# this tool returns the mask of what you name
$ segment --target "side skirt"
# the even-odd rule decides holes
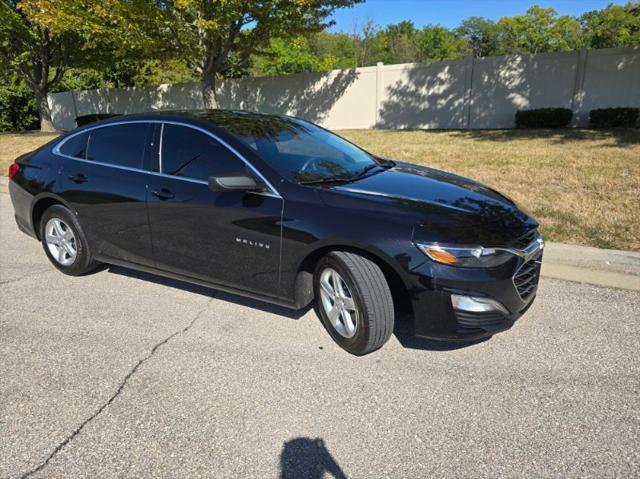
[[[122,267],[135,270],[160,276],[184,282],[194,284],[229,293],[284,307],[290,309],[295,310],[302,309],[294,301],[272,296],[255,293],[228,286],[202,280],[188,276],[175,273],[143,265],[128,262],[114,258],[96,255],[95,259],[103,263]]]

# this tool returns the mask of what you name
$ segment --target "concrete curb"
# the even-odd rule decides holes
[[[627,251],[613,250],[551,242],[546,242],[543,264],[541,275],[547,278],[566,280],[600,286],[640,291],[640,253]],[[8,177],[0,176],[0,193],[7,193]]]
[[[559,243],[547,242],[543,259],[542,276],[546,277],[596,285],[640,291],[640,253],[627,251],[603,249]]]

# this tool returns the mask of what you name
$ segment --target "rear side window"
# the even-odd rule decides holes
[[[211,137],[199,131],[186,127],[164,123],[162,142],[161,168],[163,173],[176,176],[207,181],[210,176],[230,176],[246,174],[246,164],[226,147]]]
[[[87,150],[87,159],[93,161],[120,166],[135,168],[142,168],[144,151],[147,140],[147,135],[149,128],[149,124],[143,123],[126,124],[104,127],[91,130]]]
[[[86,159],[86,150],[89,136],[89,132],[85,132],[78,135],[72,137],[65,141],[59,149],[62,154],[72,157],[80,159]]]

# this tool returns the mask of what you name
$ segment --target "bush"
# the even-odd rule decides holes
[[[0,77],[0,132],[7,131],[21,131],[39,129],[40,127],[39,118],[34,93],[21,81],[14,74]]]
[[[590,111],[590,126],[594,128],[630,127],[636,126],[640,112],[640,108],[605,108],[603,109],[595,109]]]
[[[80,116],[75,119],[76,125],[78,127],[82,126],[99,121],[119,116],[118,114],[90,114],[86,115]]]
[[[516,112],[516,128],[563,128],[568,127],[572,117],[572,110],[564,108],[540,108],[542,109],[521,110]]]

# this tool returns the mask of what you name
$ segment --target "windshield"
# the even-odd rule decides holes
[[[348,180],[371,169],[380,163],[369,154],[343,139],[321,128],[303,121],[291,118],[267,115],[242,114],[237,113],[232,122],[227,118],[224,125],[220,125],[220,118],[216,118],[217,123],[252,149],[275,170],[287,179],[298,183]]]

